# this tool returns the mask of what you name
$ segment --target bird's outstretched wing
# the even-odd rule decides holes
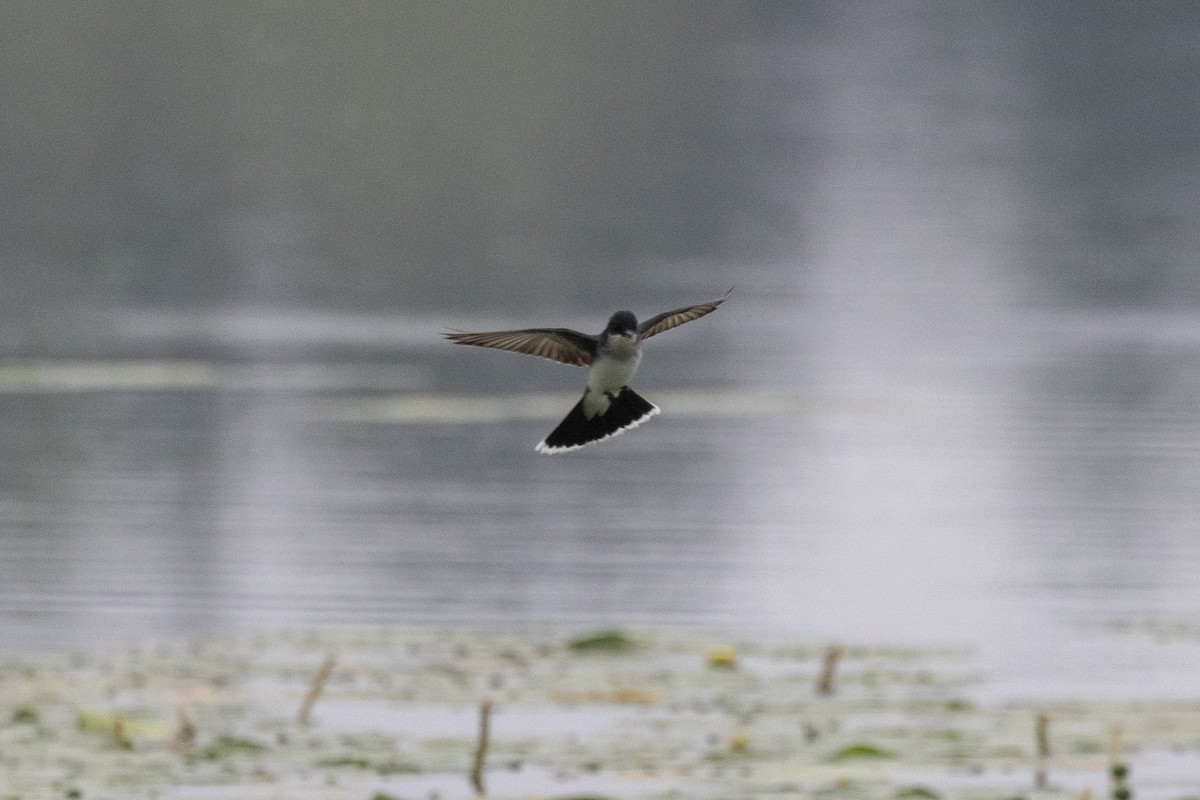
[[[653,336],[704,316],[714,311],[729,295],[733,291],[732,286],[722,297],[709,302],[684,307],[656,315],[642,322],[639,328],[639,335],[643,339]]]
[[[537,328],[531,329],[473,333],[459,332],[444,334],[446,338],[458,344],[478,346],[537,356],[573,366],[587,366],[591,364],[598,346],[598,338],[565,328]]]

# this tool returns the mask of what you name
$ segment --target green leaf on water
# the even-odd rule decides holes
[[[846,746],[831,755],[828,760],[834,762],[858,759],[873,759],[894,758],[895,754],[890,751],[868,743],[854,743]]]
[[[14,724],[24,724],[35,723],[39,721],[39,715],[37,709],[32,706],[25,705],[17,707],[12,713],[11,720]]]
[[[579,636],[569,641],[566,647],[575,652],[624,652],[632,649],[635,645],[634,639],[621,630],[613,629],[599,631]]]
[[[217,760],[224,757],[237,754],[252,754],[264,752],[267,748],[262,744],[253,740],[231,736],[220,736],[214,742],[203,749],[200,754],[205,760]]]

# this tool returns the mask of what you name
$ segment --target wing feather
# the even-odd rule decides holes
[[[458,344],[469,345],[497,349],[540,357],[574,366],[589,366],[597,349],[597,338],[570,329],[560,328],[536,328],[516,330],[472,333],[462,332],[444,334],[446,338]]]
[[[640,338],[645,339],[700,318],[712,312],[727,299],[733,288],[732,286],[722,297],[708,302],[684,307],[659,314],[641,323],[639,330]]]

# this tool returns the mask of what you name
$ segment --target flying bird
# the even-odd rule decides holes
[[[475,333],[459,332],[443,334],[456,344],[478,346],[537,356],[569,365],[589,367],[585,391],[581,399],[554,430],[535,447],[538,452],[552,454],[570,451],[605,439],[637,426],[659,412],[659,408],[628,387],[642,359],[642,342],[646,339],[711,313],[730,295],[732,288],[720,298],[658,314],[640,323],[630,311],[618,311],[612,315],[602,333],[591,335],[565,328],[539,328]]]

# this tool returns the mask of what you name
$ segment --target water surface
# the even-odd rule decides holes
[[[811,639],[965,642],[1017,693],[1183,692],[1200,648],[1194,634],[1164,644],[1139,632],[1141,619],[1192,631],[1199,614],[1200,319],[1194,186],[1200,173],[1195,12],[1187,4],[1140,11],[940,5],[714,4],[703,13],[559,6],[402,7],[379,19],[281,5],[184,17],[118,3],[66,20],[28,5],[14,22],[5,48],[17,68],[2,97],[22,122],[5,137],[0,357],[0,639],[8,649],[66,647],[260,627],[409,623],[484,626],[676,625],[778,632]],[[596,331],[617,307],[645,316],[737,285],[717,314],[652,341],[636,384],[664,413],[633,434],[555,459],[532,451],[583,385],[581,371],[443,343],[442,330],[565,324]]]

